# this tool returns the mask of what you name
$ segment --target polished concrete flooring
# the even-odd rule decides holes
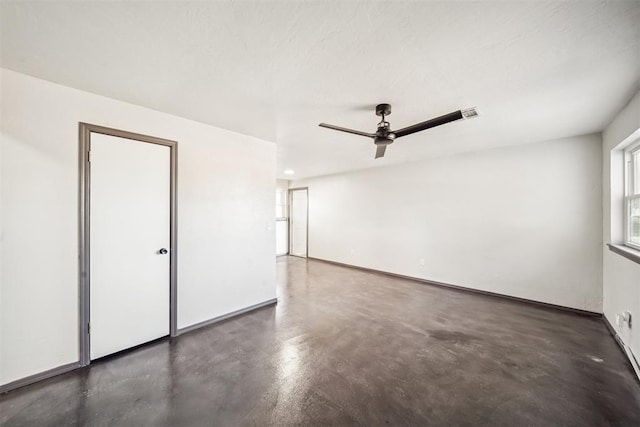
[[[294,426],[354,425],[469,426],[640,426],[640,385],[601,320],[501,299],[430,286],[319,262],[287,257],[278,259],[279,304],[184,335],[171,341],[165,340],[93,364],[87,368],[19,389],[0,397],[0,421],[3,426],[67,426]]]

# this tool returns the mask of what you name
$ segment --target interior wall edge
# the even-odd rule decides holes
[[[569,312],[583,316],[600,318],[603,317],[603,313],[566,306],[530,299],[473,288],[411,276],[404,275],[386,271],[324,259],[312,257],[307,257],[307,259],[360,270],[376,274],[380,274],[396,278],[414,281],[421,284],[434,286],[470,293],[508,300],[545,308]]]

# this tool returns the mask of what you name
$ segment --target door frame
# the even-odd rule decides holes
[[[90,365],[90,333],[89,329],[90,321],[90,219],[91,167],[90,162],[91,134],[94,133],[123,138],[140,142],[168,146],[170,150],[170,283],[169,290],[170,294],[169,333],[170,337],[177,336],[177,143],[171,140],[80,122],[79,127],[79,259],[79,360],[80,366]]]
[[[288,209],[289,221],[288,251],[288,255],[297,257],[302,258],[309,258],[309,193],[308,186],[306,187],[302,187],[290,188],[288,191],[289,205]],[[293,202],[292,193],[295,191],[303,191],[303,190],[307,192],[306,209],[306,247],[305,251],[306,255],[305,257],[301,257],[297,255],[293,255],[291,251],[292,244],[293,238],[292,240],[293,221],[292,212]]]

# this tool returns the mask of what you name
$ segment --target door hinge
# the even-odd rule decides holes
[[[91,162],[91,150],[87,150],[87,162]]]
[[[90,333],[90,323],[87,323],[87,333]]]

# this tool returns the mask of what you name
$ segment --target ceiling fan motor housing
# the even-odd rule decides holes
[[[395,141],[396,135],[388,130],[388,128],[379,128],[374,139],[374,143],[377,145],[389,145]]]
[[[378,104],[376,107],[376,115],[379,116],[386,115],[384,116],[392,114],[391,113],[391,105],[389,104],[383,103],[385,104]]]
[[[384,120],[384,115],[390,113],[390,108],[391,108],[389,104],[381,104],[376,107],[376,112],[378,115],[382,115],[383,119],[379,124],[378,122],[378,128],[375,134],[374,143],[379,146],[383,145],[384,146],[389,145],[395,141],[396,135],[392,132],[390,127],[390,123]],[[382,114],[378,114],[379,111],[382,111]]]

